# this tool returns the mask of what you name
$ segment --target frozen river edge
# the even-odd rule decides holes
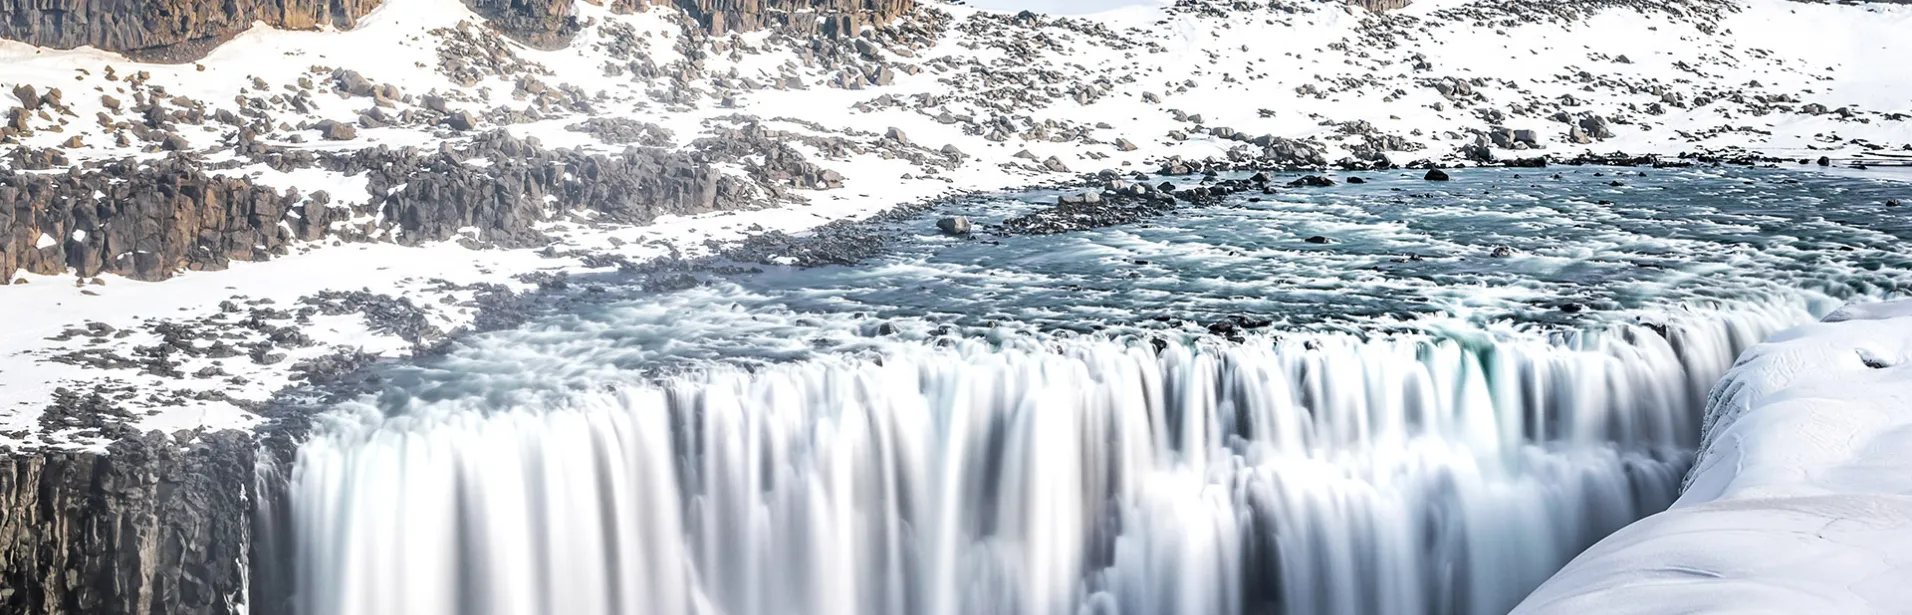
[[[1521,615],[1596,612],[1614,614],[1705,613],[1890,613],[1912,608],[1912,591],[1901,581],[1912,573],[1912,481],[1912,441],[1912,376],[1905,364],[1912,356],[1912,301],[1851,305],[1818,322],[1781,332],[1743,354],[1732,371],[1715,387],[1707,412],[1706,438],[1680,499],[1669,510],[1632,524],[1589,549],[1534,593],[1515,612]]]

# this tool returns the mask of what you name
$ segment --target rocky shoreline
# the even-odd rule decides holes
[[[90,425],[116,441],[103,451],[10,451],[0,454],[0,510],[8,513],[0,527],[0,575],[11,592],[0,592],[0,607],[47,613],[239,613],[242,604],[249,613],[290,613],[292,543],[278,528],[286,527],[283,475],[311,426],[311,417],[343,398],[378,390],[378,358],[343,349],[300,368],[300,383],[256,408],[268,420],[255,429],[171,434],[133,432],[113,419],[112,387],[74,394],[60,403],[69,410],[47,413],[65,427]],[[932,212],[959,212],[972,194],[903,205],[863,221],[834,223],[802,237],[763,232],[707,257],[636,262],[613,256],[596,257],[615,270],[598,278],[530,277],[540,288],[527,294],[483,288],[477,325],[457,331],[436,330],[406,301],[374,293],[320,294],[292,306],[234,303],[225,315],[201,324],[156,324],[178,352],[198,353],[202,342],[224,344],[217,332],[255,324],[261,333],[257,347],[233,346],[235,355],[271,356],[281,345],[302,343],[294,327],[302,318],[322,314],[352,314],[417,344],[414,356],[431,356],[463,335],[518,325],[535,315],[597,298],[595,287],[611,284],[658,290],[701,284],[706,277],[750,272],[752,265],[787,264],[801,267],[855,264],[880,253],[891,224]],[[1090,178],[1033,187],[1066,192],[1054,208],[986,228],[942,229],[953,234],[1057,233],[1135,221],[1182,205],[1205,203],[1238,193],[1331,188],[1335,182],[1317,174],[1284,183],[1263,172],[1245,179],[1216,179],[1220,173],[1236,173],[1225,160],[1165,160],[1155,176]],[[1675,158],[1618,155],[1505,162],[1495,165],[1520,168],[1555,166],[1665,167],[1770,164],[1778,160],[1735,155],[1699,154]],[[72,360],[146,364],[175,378],[186,378],[166,352],[155,351],[138,358],[93,353]],[[1230,317],[1205,325],[1211,335],[1234,340],[1271,324],[1265,319]],[[77,337],[111,337],[119,332],[86,327],[71,332]],[[1154,180],[1187,187],[1142,189]]]
[[[1327,189],[1367,172],[1487,167],[1834,164],[1835,148],[1891,149],[1820,127],[1805,160],[1723,148],[1668,156],[1558,152],[1610,147],[1659,118],[1703,108],[1738,122],[1680,134],[1685,143],[1764,132],[1750,118],[1823,122],[1842,130],[1905,120],[1904,114],[1815,102],[1795,84],[1727,83],[1682,60],[1678,81],[1628,75],[1649,56],[1588,53],[1552,79],[1574,94],[1542,97],[1543,81],[1486,76],[1407,48],[1439,25],[1477,22],[1493,32],[1618,7],[1711,32],[1731,3],[1635,0],[1558,5],[1512,0],[1423,14],[1349,14],[1361,25],[1315,49],[1365,76],[1308,66],[1302,56],[1237,66],[1228,46],[1164,62],[1167,72],[1132,63],[1170,53],[1171,19],[1214,17],[1214,31],[1342,17],[1339,3],[1177,1],[1154,26],[1116,27],[1094,20],[1008,12],[960,13],[907,0],[607,0],[594,7],[550,0],[466,0],[475,18],[410,33],[430,55],[404,61],[450,86],[417,85],[368,65],[296,59],[207,95],[193,66],[117,69],[111,64],[29,74],[0,106],[0,284],[18,272],[69,277],[85,297],[118,276],[142,282],[294,256],[318,246],[419,246],[438,242],[531,252],[563,265],[509,269],[478,282],[419,276],[429,292],[410,297],[368,281],[269,301],[232,287],[202,298],[214,314],[113,323],[77,319],[16,360],[69,365],[97,381],[60,383],[16,441],[61,435],[61,443],[0,450],[0,613],[289,613],[292,586],[283,476],[314,415],[342,396],[377,390],[380,362],[432,357],[469,334],[519,325],[544,312],[597,300],[617,284],[649,290],[683,289],[757,267],[850,265],[883,253],[888,223],[938,212],[949,235],[1053,234],[1130,223],[1238,194]],[[348,29],[397,0],[241,0],[227,3],[0,0],[0,37],[58,50],[89,46],[150,62],[191,63],[259,21],[285,30]],[[607,248],[562,248],[557,227],[601,231],[642,227],[666,218],[776,210],[831,221],[801,232],[736,223],[743,240],[711,243],[701,256],[638,258]],[[1408,103],[1360,118],[1294,110],[1277,102],[1220,120],[1203,87],[1268,79],[1271,72],[1314,75],[1281,87],[1302,102],[1370,90]],[[1064,192],[1053,206],[991,226],[964,219],[961,202],[998,181]],[[141,432],[146,414],[205,403],[239,406],[262,422],[228,429]],[[810,204],[883,199],[886,182],[949,186],[957,195],[914,202],[856,222]],[[343,321],[393,347],[385,353],[313,333],[322,324]],[[1228,340],[1271,325],[1265,318],[1231,317],[1192,326]],[[827,115],[750,103],[776,94],[831,106]],[[1374,13],[1404,8],[1407,0],[1350,0]],[[1454,112],[1426,130],[1392,120]],[[1730,46],[1732,66],[1772,54]],[[1815,73],[1821,69],[1774,60],[1768,68]],[[1102,65],[1076,51],[1114,50]],[[858,166],[890,168],[857,183]],[[668,19],[619,21],[652,10]],[[890,89],[914,81],[934,90]]]

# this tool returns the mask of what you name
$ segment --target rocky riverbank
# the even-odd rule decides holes
[[[0,612],[195,613],[282,612],[287,589],[283,536],[246,536],[250,517],[279,515],[268,474],[301,438],[277,392],[318,388],[376,361],[429,356],[465,333],[519,323],[543,301],[590,301],[612,278],[653,290],[691,287],[734,268],[849,264],[882,253],[884,235],[856,222],[901,203],[927,202],[954,218],[963,211],[937,198],[1025,185],[1070,187],[1053,205],[1014,220],[948,224],[953,235],[1046,234],[1135,222],[1229,195],[1323,190],[1381,170],[1492,165],[1843,164],[1903,148],[1904,97],[1880,88],[1898,69],[1796,43],[1800,23],[1893,48],[1899,9],[1772,2],[1475,2],[1434,10],[1395,0],[1223,2],[1184,0],[1159,11],[1072,17],[896,0],[679,0],[584,2],[477,0],[253,0],[213,3],[0,0],[0,36],[42,46],[0,45],[0,214],[0,362],[0,488]],[[1270,323],[1236,317],[1202,325],[1227,338]],[[1318,176],[1292,186],[1277,170]],[[1305,233],[1326,246],[1334,231]]]

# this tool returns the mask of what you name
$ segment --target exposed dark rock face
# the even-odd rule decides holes
[[[0,612],[52,615],[208,615],[240,613],[246,584],[244,572],[249,551],[255,445],[250,434],[232,431],[197,435],[189,445],[155,433],[117,441],[108,452],[0,452]]]
[[[879,27],[889,24],[914,8],[914,0],[646,0],[651,4],[676,6],[685,11],[714,35],[768,29],[776,29],[796,36],[854,37],[866,27]]]
[[[259,22],[286,29],[307,30],[327,25],[351,29],[358,19],[377,7],[383,0],[226,0],[219,2],[183,0],[0,0],[0,37],[61,50],[90,45],[146,61],[185,62],[200,58],[220,43]],[[614,0],[614,5],[625,7],[671,4],[684,10],[714,35],[777,28],[795,36],[851,37],[866,27],[887,25],[914,8],[914,0]],[[572,14],[570,0],[466,0],[466,4],[502,31],[530,45],[548,49],[565,45],[582,26]],[[1403,0],[1358,0],[1391,5]]]
[[[306,30],[326,25],[347,28],[380,4],[380,0],[225,0],[218,2],[187,0],[0,0],[0,37],[40,46],[67,49],[88,45],[149,61],[184,62],[204,56],[211,48],[260,21],[280,28]]]
[[[475,12],[483,16],[500,30],[531,46],[547,49],[551,49],[564,46],[582,26],[571,14],[571,2],[567,0],[465,0],[467,5]]]
[[[812,163],[781,140],[781,134],[752,127],[700,140],[684,151],[633,146],[617,156],[546,149],[501,132],[478,135],[467,150],[452,152],[370,149],[340,154],[252,151],[277,168],[319,167],[368,178],[368,195],[284,194],[244,179],[214,175],[192,156],[178,155],[156,161],[116,161],[60,174],[0,171],[0,277],[9,278],[16,269],[53,276],[70,271],[85,278],[109,272],[142,280],[162,280],[181,270],[223,269],[232,261],[258,261],[285,252],[293,241],[327,237],[391,239],[408,244],[457,238],[461,229],[476,228],[478,241],[501,246],[533,246],[540,238],[531,225],[567,211],[592,210],[605,222],[643,224],[660,216],[750,208],[787,195],[788,188],[831,188],[842,178]],[[723,174],[712,164],[753,155],[763,160],[747,164],[751,179]],[[334,203],[334,197],[354,196],[364,203]]]
[[[1373,12],[1380,12],[1404,8],[1411,4],[1411,0],[1346,0],[1349,4],[1361,7]]]
[[[259,260],[292,240],[292,231],[276,226],[301,200],[242,180],[210,176],[188,158],[176,156],[150,164],[118,162],[81,172],[57,174],[0,173],[0,272],[9,277],[17,269],[44,274],[61,274],[70,268],[85,278],[109,272],[144,280],[164,279],[179,269],[222,269],[229,260]]]

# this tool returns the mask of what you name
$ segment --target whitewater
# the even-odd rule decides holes
[[[586,301],[557,303],[525,326],[471,337],[441,356],[381,369],[378,387],[323,414],[289,469],[286,523],[262,527],[286,547],[301,614],[728,614],[1505,613],[1588,545],[1672,503],[1697,449],[1709,391],[1742,352],[1774,332],[1824,315],[1851,299],[1898,295],[1909,234],[1882,203],[1889,184],[1773,169],[1460,170],[1448,185],[1390,172],[1357,186],[1241,195],[1129,225],[1042,236],[942,237],[931,211],[886,222],[895,240],[868,262],[815,268],[766,266],[707,276],[696,287],[662,292],[615,286]],[[1048,191],[978,199],[961,207],[987,228],[1055,202]],[[1222,336],[1203,325],[1232,315],[1268,323]]]

